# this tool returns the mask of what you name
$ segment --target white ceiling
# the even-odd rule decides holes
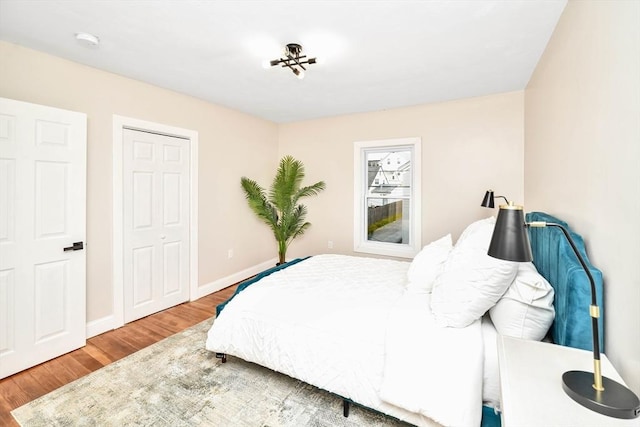
[[[279,123],[457,99],[524,89],[565,7],[566,0],[457,0],[299,1],[83,0],[0,0],[0,39],[25,46],[232,108]],[[293,42],[302,43],[305,54],[317,57],[325,63],[310,66],[304,80],[299,80],[288,70],[277,67],[266,70],[261,67],[262,60],[279,58],[284,45]],[[87,48],[74,39],[76,32],[87,32],[98,36],[101,42],[98,48]]]

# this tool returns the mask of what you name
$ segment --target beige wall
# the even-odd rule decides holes
[[[277,163],[277,128],[276,124],[166,90],[4,42],[0,42],[0,96],[28,102],[83,112],[88,115],[87,202],[87,315],[89,322],[112,315],[112,183],[112,115],[115,114],[199,131],[199,285],[221,279],[274,257],[275,247],[267,229],[256,221],[246,205],[239,186],[240,175],[250,175],[259,179],[269,179]],[[227,249],[234,249],[235,258],[227,259]]]
[[[591,261],[604,272],[605,283],[605,352],[634,391],[640,392],[640,239],[640,1],[570,1],[525,92],[525,196],[529,210],[543,210],[567,220],[577,232],[584,236]]]
[[[353,254],[353,142],[358,141],[417,136],[422,138],[422,239],[425,244],[451,231],[455,240],[467,224],[476,219],[490,216],[495,212],[479,206],[485,191],[491,187],[499,194],[521,201],[523,197],[523,119],[523,91],[372,113],[350,115],[281,125],[279,129],[279,156],[290,154],[304,162],[307,174],[306,183],[324,179],[328,187],[323,193],[307,202],[309,209],[308,219],[312,224],[309,232],[290,246],[290,256],[328,252]],[[329,251],[327,243],[330,239],[335,247]]]

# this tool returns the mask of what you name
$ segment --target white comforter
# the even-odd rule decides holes
[[[433,419],[445,425],[476,426],[480,425],[482,398],[482,338],[479,321],[464,329],[438,328],[430,316],[428,294],[414,295],[405,293],[407,262],[335,255],[319,255],[270,275],[239,294],[226,306],[209,331],[206,346],[208,350],[233,355],[283,373],[372,408],[418,425],[433,425]]]
[[[484,346],[480,319],[465,328],[444,328],[437,325],[429,307],[431,294],[416,294],[406,293],[395,305],[390,313],[386,334],[384,375],[380,390],[380,399],[401,407],[411,412],[415,412],[425,415],[443,425],[452,426],[478,426],[481,422],[482,413],[483,367],[484,361],[483,350]]]

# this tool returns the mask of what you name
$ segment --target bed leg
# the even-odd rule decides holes
[[[216,353],[215,357],[221,359],[222,363],[226,363],[227,361],[227,355],[224,353]]]
[[[343,399],[343,416],[345,417],[349,417],[350,406],[350,402],[347,399]]]

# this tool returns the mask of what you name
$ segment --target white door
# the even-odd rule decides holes
[[[85,114],[0,98],[0,379],[83,346],[86,342],[86,273],[84,243],[85,237],[86,173],[86,118]]]
[[[123,241],[124,305],[124,321],[129,322],[187,301],[189,297],[190,254],[189,225],[190,193],[189,189],[190,169],[189,140],[180,138],[135,130],[125,129],[123,133],[123,169],[124,183],[123,187],[124,233]]]

